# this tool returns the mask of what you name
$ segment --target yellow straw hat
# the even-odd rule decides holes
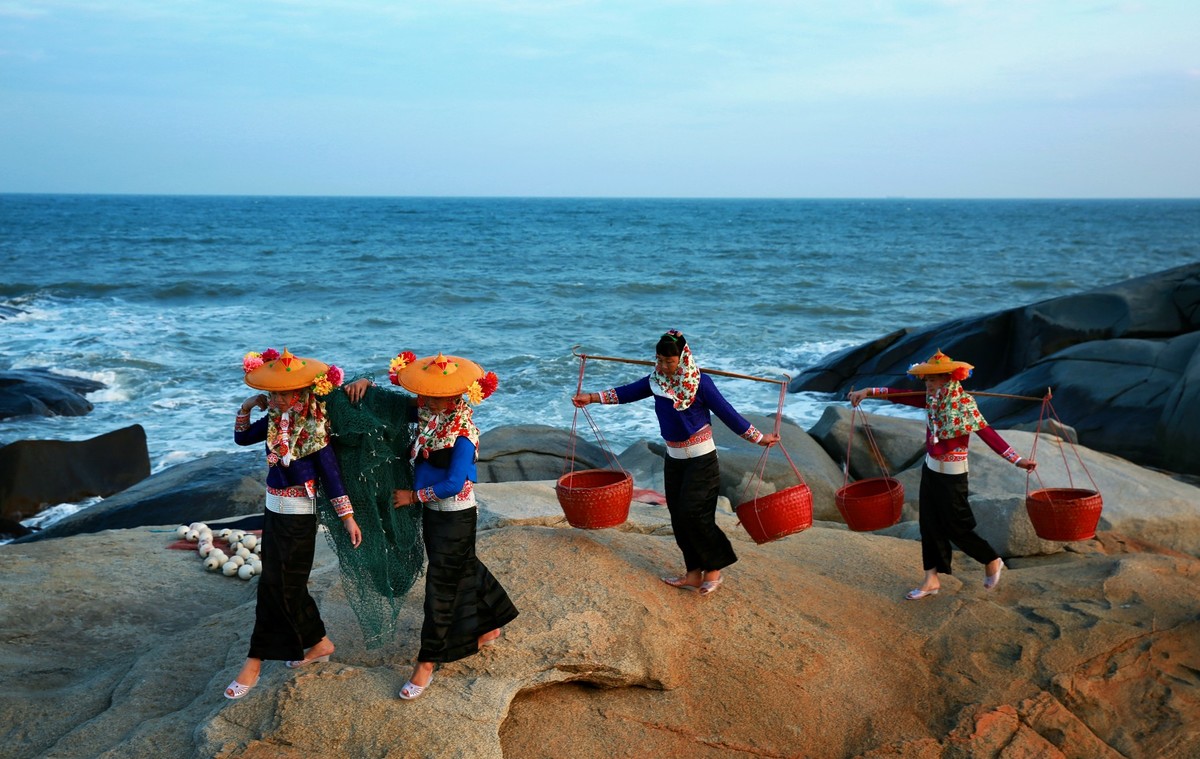
[[[495,375],[490,372],[485,373],[481,367],[466,358],[439,353],[434,356],[417,358],[410,352],[404,351],[392,360],[389,370],[391,381],[418,395],[433,397],[455,397],[469,392],[471,403],[477,403],[492,394],[498,384]]]
[[[317,359],[298,357],[292,354],[285,348],[282,353],[269,349],[262,353],[248,353],[243,359],[243,366],[246,384],[253,388],[269,392],[279,392],[302,389],[313,385],[319,376],[329,371],[329,366]]]
[[[918,378],[934,375],[951,374],[953,378],[960,381],[970,376],[975,366],[961,361],[955,361],[939,350],[924,363],[913,364],[907,371],[909,375]]]

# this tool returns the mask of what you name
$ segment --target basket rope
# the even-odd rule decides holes
[[[754,477],[747,481],[739,498],[739,505],[747,502],[745,497],[751,481],[757,482],[753,500],[757,500],[763,483],[768,457],[772,448],[777,446],[784,455],[800,483],[806,485],[807,483],[780,440],[780,442],[765,447],[756,465]],[[781,383],[779,400],[773,432],[779,435],[781,428],[782,415],[787,385]],[[760,532],[765,531],[760,513],[757,509],[751,509],[757,522]],[[738,525],[743,521],[739,518]]]
[[[605,454],[613,469],[620,471],[626,471],[612,451],[606,439],[586,407],[575,407],[562,474],[574,473],[575,467],[575,462],[578,420],[580,412],[582,412],[601,448]],[[579,355],[580,363],[577,384],[576,395],[582,392],[582,387],[585,374],[587,356]]]
[[[859,417],[872,456],[885,477],[890,478],[891,474],[867,420],[867,414],[859,411],[858,407],[852,407],[847,447],[843,468],[844,479],[843,488],[847,487],[849,483],[849,472],[852,444],[854,439],[855,419]]]
[[[1036,452],[1042,428],[1043,421],[1047,419],[1047,412],[1062,428],[1063,424],[1051,402],[1052,393],[1048,390],[1042,402],[1038,423],[1031,448],[1030,459],[1036,461]],[[1076,446],[1068,438],[1067,443],[1083,471],[1087,476],[1092,485],[1092,489],[1098,493],[1099,489]],[[1062,437],[1058,439],[1058,446],[1064,465],[1070,487],[1074,489],[1074,482],[1070,464],[1067,459]],[[1045,486],[1040,475],[1035,471],[1026,473],[1026,493],[1028,497],[1031,477],[1037,477],[1038,484],[1045,490]]]

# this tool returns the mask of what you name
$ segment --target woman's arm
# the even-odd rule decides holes
[[[601,403],[607,405],[635,402],[652,396],[649,377],[648,375],[632,383],[598,392],[581,392],[572,398],[572,403],[577,407],[582,407],[592,403]]]

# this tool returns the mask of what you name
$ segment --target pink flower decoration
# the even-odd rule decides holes
[[[342,385],[344,378],[344,373],[342,369],[335,365],[331,365],[327,371],[326,374],[327,379],[332,383],[334,387],[339,387]]]

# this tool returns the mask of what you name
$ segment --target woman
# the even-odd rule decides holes
[[[239,446],[266,442],[268,469],[262,543],[262,570],[257,589],[256,618],[248,656],[239,674],[224,691],[226,698],[239,699],[258,683],[263,659],[285,660],[289,667],[300,667],[316,661],[327,661],[335,649],[307,587],[314,554],[317,527],[316,498],[319,488],[328,496],[355,548],[363,539],[344,488],[334,454],[329,445],[329,430],[322,398],[342,382],[342,371],[318,361],[295,356],[285,349],[282,354],[272,349],[262,353],[248,353],[243,360],[246,384],[267,394],[256,394],[244,400],[236,417],[234,437]],[[256,406],[268,413],[251,425],[249,412]]]
[[[971,432],[975,433],[996,453],[1022,469],[1033,472],[1037,462],[1022,457],[991,428],[977,408],[974,398],[962,389],[960,382],[971,375],[973,365],[952,360],[939,350],[927,362],[911,365],[907,374],[925,381],[925,395],[884,387],[869,388],[848,393],[852,406],[858,406],[866,397],[880,397],[891,402],[927,409],[926,450],[919,495],[919,521],[925,577],[921,586],[908,592],[906,599],[916,600],[936,595],[940,588],[939,573],[951,574],[952,544],[985,566],[984,588],[990,590],[996,587],[1005,564],[993,547],[975,532],[976,522],[968,501],[968,445]],[[887,397],[893,393],[902,393],[894,398]]]
[[[421,643],[413,673],[398,695],[406,701],[420,697],[431,682],[436,664],[455,661],[477,653],[480,646],[489,644],[500,636],[500,629],[519,614],[503,588],[477,556],[475,547],[477,511],[473,485],[476,478],[479,432],[464,393],[474,405],[491,395],[497,384],[496,377],[467,359],[440,354],[420,359],[406,351],[393,360],[389,374],[392,381],[417,395],[417,438],[409,455],[414,461],[414,490],[401,489],[394,492],[394,508],[421,504],[424,545],[428,558]]]
[[[576,408],[597,402],[605,404],[629,403],[653,396],[655,411],[666,446],[664,465],[664,489],[675,539],[683,555],[686,573],[678,577],[661,577],[662,581],[676,588],[695,591],[704,597],[715,592],[722,582],[721,571],[738,560],[730,541],[716,524],[715,513],[720,483],[718,460],[711,425],[710,411],[733,431],[750,442],[769,447],[780,440],[778,433],[763,434],[739,414],[722,396],[709,376],[701,373],[681,332],[672,329],[661,337],[655,347],[655,371],[630,384],[600,392],[581,392],[572,399]]]

